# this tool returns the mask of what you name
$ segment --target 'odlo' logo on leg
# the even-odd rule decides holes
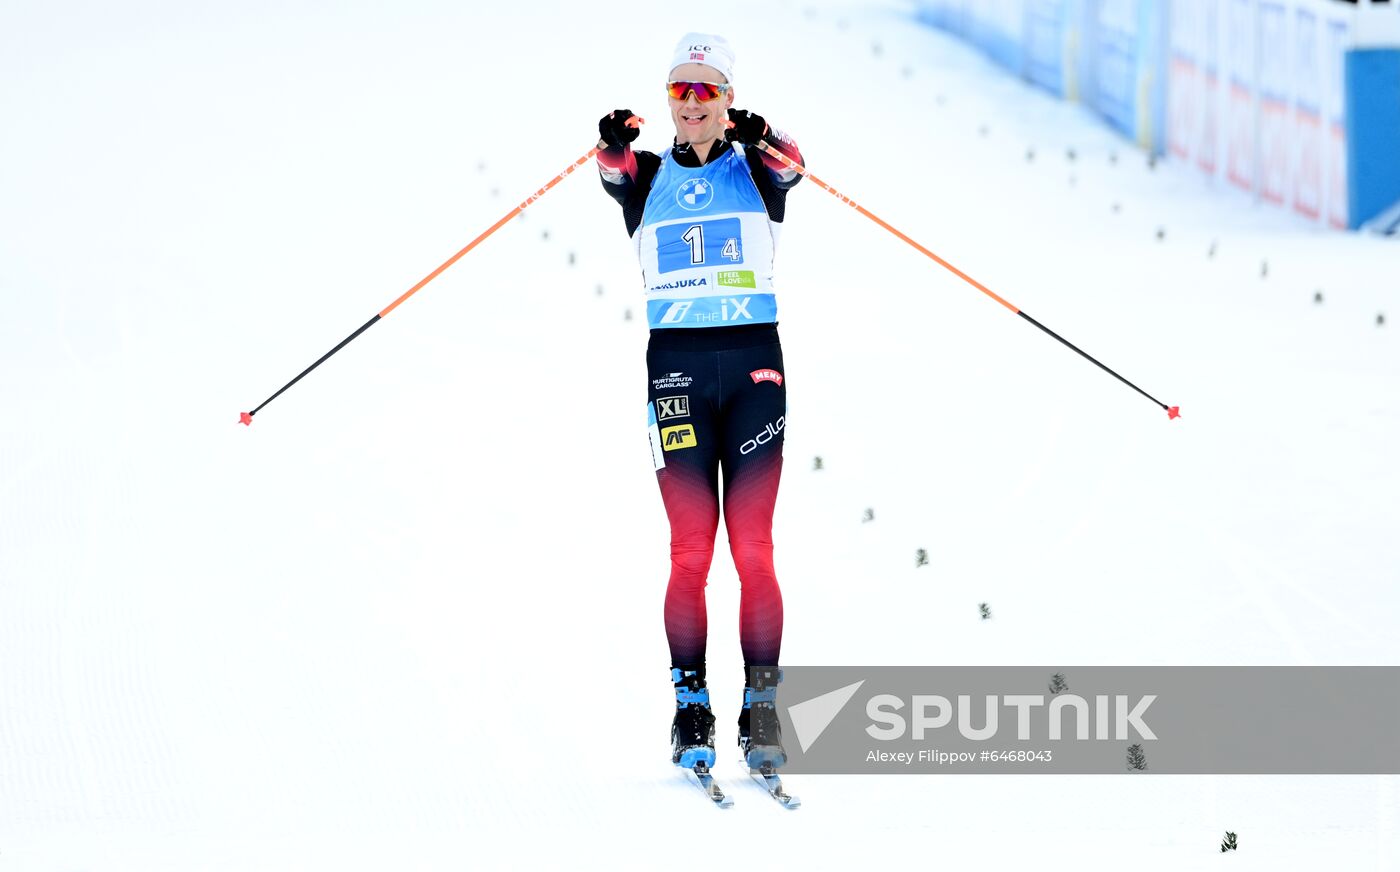
[[[766,425],[764,430],[751,439],[743,443],[740,449],[741,455],[745,455],[768,443],[780,433],[785,427],[785,416],[780,416],[777,421]]]

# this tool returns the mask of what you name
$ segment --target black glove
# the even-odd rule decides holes
[[[756,145],[768,131],[768,127],[763,117],[752,113],[747,110],[738,110],[731,108],[728,111],[729,120],[734,124],[726,132],[726,139],[730,141],[737,141],[745,145]]]
[[[636,140],[640,133],[639,127],[627,126],[626,121],[634,116],[630,109],[618,109],[599,119],[599,138],[610,147],[623,147]]]

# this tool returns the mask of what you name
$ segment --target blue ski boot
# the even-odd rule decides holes
[[[703,667],[696,669],[671,669],[676,698],[676,707],[671,734],[673,749],[672,762],[679,766],[690,769],[702,764],[706,770],[715,763],[714,732],[715,719],[711,711],[709,695],[706,686]]]
[[[755,667],[748,669],[743,708],[740,714],[738,744],[750,769],[770,772],[786,764],[787,756],[782,746],[780,722],[776,708],[776,688],[782,677],[781,669],[775,667]]]

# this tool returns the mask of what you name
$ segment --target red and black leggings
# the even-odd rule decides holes
[[[740,639],[746,667],[778,665],[784,611],[773,564],[772,519],[780,479],[786,408],[782,353],[775,324],[707,328],[652,330],[647,355],[652,446],[659,485],[671,528],[671,572],[665,600],[665,624],[673,667],[703,667],[706,649],[707,621],[704,591],[722,507],[732,556],[741,582]]]

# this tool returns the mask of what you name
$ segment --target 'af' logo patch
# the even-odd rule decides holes
[[[661,432],[664,451],[668,451],[694,447],[698,444],[695,431],[692,425],[679,425],[665,428]]]
[[[657,414],[658,420],[663,420],[688,417],[689,413],[688,395],[657,398]]]

